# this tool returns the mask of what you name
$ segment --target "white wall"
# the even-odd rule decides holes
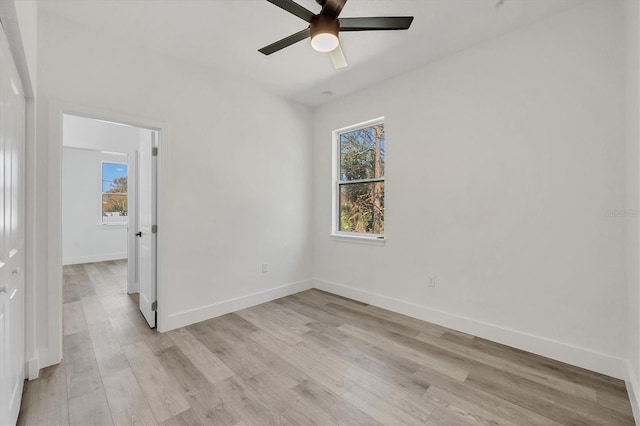
[[[37,39],[38,35],[37,20],[38,11],[35,0],[7,0],[0,2],[0,19],[9,43],[10,48],[24,87],[26,99],[31,99],[37,94]]]
[[[37,198],[49,206],[36,212],[38,241],[45,243],[36,253],[39,271],[49,279],[38,282],[38,342],[42,351],[41,366],[54,362],[59,354],[56,325],[60,321],[56,288],[60,285],[57,273],[60,253],[58,221],[60,148],[59,143],[60,109],[94,111],[115,121],[127,121],[142,124],[154,122],[161,128],[158,250],[159,274],[159,329],[166,330],[243,306],[307,287],[310,274],[309,244],[310,238],[310,110],[264,92],[247,83],[238,82],[182,65],[147,51],[132,48],[126,41],[112,40],[41,12],[39,19],[39,92],[40,98],[37,164],[39,170],[50,170],[47,176],[37,176]],[[269,273],[261,273],[261,262],[269,262]]]
[[[640,188],[639,182],[640,154],[640,125],[639,94],[640,65],[639,61],[640,39],[639,23],[640,19],[640,9],[638,0],[626,0],[626,50],[627,54],[626,75],[626,98],[627,160],[627,208],[630,213],[626,219],[628,242],[627,246],[628,278],[629,287],[628,300],[628,334],[629,381],[633,391],[630,395],[636,419],[640,419],[640,266],[640,229],[638,222],[640,218],[640,206],[639,202]]]
[[[15,6],[17,19],[23,46],[26,64],[30,78],[30,84],[33,97],[37,96],[37,40],[38,36],[37,19],[38,14],[37,5],[35,0],[20,0],[14,2]]]
[[[624,59],[624,29],[623,2],[597,1],[449,57],[431,65],[319,108],[315,113],[314,166],[314,285],[339,293],[619,377],[625,376],[627,299],[625,219],[606,217],[605,210],[625,208]],[[386,116],[386,245],[381,247],[340,242],[331,239],[331,130],[381,116]],[[437,287],[427,288],[427,275],[437,275]]]
[[[94,262],[127,258],[127,224],[106,226],[101,223],[101,196],[102,162],[129,164],[126,154],[111,154],[98,151],[71,148],[65,147],[63,151],[62,182],[62,213],[63,265]]]

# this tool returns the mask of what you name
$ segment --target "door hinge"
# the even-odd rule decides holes
[[[158,147],[153,147],[152,150],[152,156],[158,156]]]
[[[157,301],[154,301],[151,305],[152,312],[153,311],[157,311]]]
[[[157,233],[157,225],[152,225],[152,233]]]

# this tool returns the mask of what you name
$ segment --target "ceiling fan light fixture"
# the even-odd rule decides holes
[[[339,44],[338,37],[332,34],[328,33],[319,33],[311,39],[311,45],[316,51],[324,53],[329,52],[335,49]]]
[[[338,33],[339,31],[339,27],[337,19],[321,14],[314,17],[310,22],[311,42],[311,46],[317,51],[325,53],[333,50],[338,47],[339,43]]]

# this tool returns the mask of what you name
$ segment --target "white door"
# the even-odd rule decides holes
[[[139,307],[150,327],[156,327],[156,222],[156,179],[157,157],[156,136],[156,132],[149,132],[149,137],[142,138],[137,154],[137,166],[138,186],[137,190],[138,204],[137,227],[137,253],[139,288]]]
[[[0,256],[0,424],[15,424],[20,407],[24,377],[24,310],[25,306],[24,281],[24,153],[25,101],[23,89],[3,30],[0,25],[0,189]]]

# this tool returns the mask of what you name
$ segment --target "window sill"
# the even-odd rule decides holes
[[[363,244],[368,245],[384,246],[386,242],[386,238],[382,237],[383,238],[368,236],[348,235],[344,234],[331,234],[331,239],[338,242]]]
[[[125,230],[128,226],[128,224],[118,224],[113,223],[109,224],[100,224],[97,226],[103,229],[120,229],[125,228]]]

